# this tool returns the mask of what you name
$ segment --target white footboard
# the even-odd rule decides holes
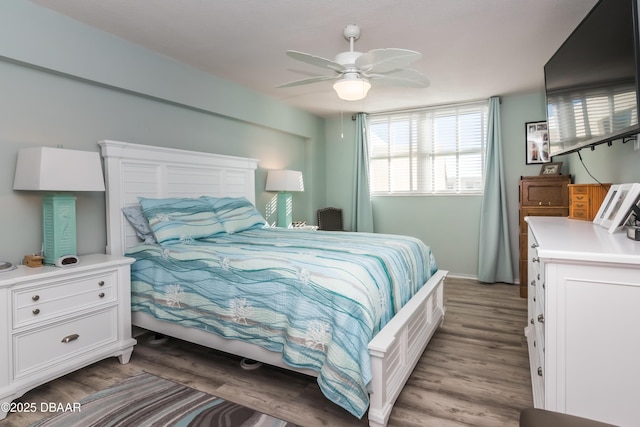
[[[386,427],[393,405],[435,331],[442,321],[444,316],[445,310],[443,298],[443,283],[448,271],[438,271],[384,328],[381,332],[377,334],[369,344],[373,374],[372,385],[368,418],[371,427]]]

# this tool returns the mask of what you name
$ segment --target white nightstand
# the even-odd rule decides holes
[[[0,403],[10,402],[36,386],[108,357],[117,356],[122,364],[128,363],[136,341],[131,335],[130,280],[130,265],[135,259],[101,254],[81,256],[78,265],[66,267],[45,266],[33,268],[21,266],[14,270],[0,274]],[[8,412],[0,411],[0,420],[6,416]]]

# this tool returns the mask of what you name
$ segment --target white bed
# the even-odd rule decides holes
[[[104,140],[99,143],[104,160],[107,185],[107,253],[122,255],[130,247],[140,242],[134,231],[121,212],[121,208],[137,203],[139,196],[153,198],[214,196],[245,197],[255,205],[255,173],[258,161],[253,159]],[[443,285],[447,272],[439,269],[418,292],[369,343],[373,378],[370,388],[370,402],[368,417],[370,426],[386,426],[395,402],[427,344],[444,317]],[[280,353],[270,351],[258,346],[237,340],[230,340],[202,330],[192,329],[158,319],[144,313],[134,312],[131,317],[135,326],[294,371],[315,375],[314,371],[295,369],[283,363]]]

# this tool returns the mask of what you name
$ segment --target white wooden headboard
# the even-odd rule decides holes
[[[104,140],[99,142],[105,163],[107,234],[107,254],[122,255],[126,249],[140,241],[121,211],[123,207],[138,203],[138,196],[153,198],[214,196],[245,197],[255,205],[255,171],[259,161],[255,159],[135,144],[116,141]]]

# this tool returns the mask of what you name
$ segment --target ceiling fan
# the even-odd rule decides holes
[[[338,53],[333,61],[317,56],[289,49],[286,53],[291,58],[334,71],[332,75],[317,76],[287,83],[277,86],[281,88],[301,85],[330,80],[335,80],[333,87],[339,98],[350,101],[359,100],[365,98],[371,86],[371,81],[377,81],[396,86],[423,88],[429,85],[428,79],[421,72],[403,67],[421,58],[421,54],[415,51],[403,49],[391,48],[373,49],[366,53],[354,51],[354,43],[360,36],[360,28],[356,25],[347,25],[344,29],[344,36],[350,43],[350,51]]]

